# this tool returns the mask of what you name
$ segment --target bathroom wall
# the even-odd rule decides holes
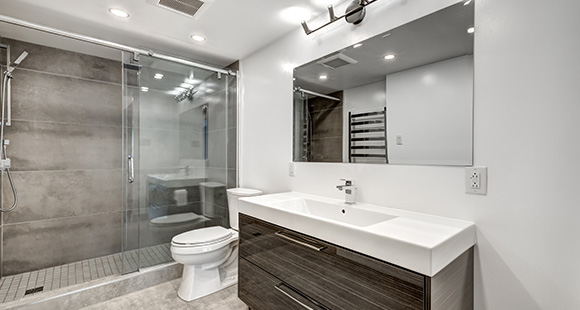
[[[12,173],[20,201],[13,212],[3,214],[2,237],[2,276],[23,272],[119,252],[121,248],[121,73],[120,62],[3,38],[0,42],[11,45],[12,61],[25,49],[30,54],[14,72],[12,84],[12,109],[13,125],[6,128],[5,135],[10,141],[8,154],[12,161]],[[2,199],[5,207],[9,207],[13,200],[9,184],[5,176]],[[5,58],[2,54],[2,64]]]
[[[241,61],[242,95],[240,174],[241,186],[261,189],[268,193],[293,190],[338,198],[344,197],[335,188],[341,177],[353,178],[358,188],[358,201],[472,221],[477,225],[477,243],[475,254],[475,310],[580,309],[580,273],[579,218],[580,157],[580,92],[577,85],[580,60],[577,56],[580,44],[576,29],[580,29],[580,1],[549,2],[538,0],[475,0],[475,16],[474,165],[488,167],[488,194],[484,196],[464,194],[464,169],[460,167],[432,166],[307,163],[295,163],[295,177],[288,177],[288,163],[292,158],[292,72],[284,70],[283,64],[299,65],[457,2],[449,0],[417,0],[413,1],[379,1],[369,6],[365,20],[358,27],[339,21],[307,37],[300,27],[274,43]],[[323,25],[327,15],[316,21]]]
[[[388,75],[386,79],[386,99],[388,110],[387,118],[388,130],[387,136],[389,141],[396,141],[397,136],[401,136],[402,144],[388,143],[389,162],[397,164],[429,164],[464,165],[472,162],[472,136],[471,125],[472,121],[473,83],[473,56],[463,56]]]

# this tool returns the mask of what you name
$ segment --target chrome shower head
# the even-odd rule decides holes
[[[28,52],[24,51],[13,63],[13,64],[8,66],[7,71],[9,73],[11,73],[24,59],[28,56]]]

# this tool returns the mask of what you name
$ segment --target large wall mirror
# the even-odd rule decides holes
[[[473,161],[473,59],[474,5],[472,1],[456,4],[295,68],[294,73],[294,137],[293,160],[297,162],[339,162],[470,166]]]

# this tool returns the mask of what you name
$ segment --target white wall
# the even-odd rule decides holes
[[[474,130],[474,164],[488,167],[489,185],[487,196],[464,194],[464,168],[453,167],[309,163],[296,163],[296,177],[289,177],[287,172],[292,153],[292,74],[282,69],[284,63],[301,64],[453,3],[449,0],[409,0],[403,5],[386,0],[371,5],[363,24],[355,26],[339,21],[308,37],[299,29],[241,62],[242,80],[240,171],[242,186],[260,188],[269,193],[292,190],[343,198],[334,187],[341,176],[356,180],[360,201],[443,216],[474,221],[477,226],[477,242],[475,264],[475,309],[526,309],[580,309],[580,190],[580,88],[578,84],[579,57],[580,1],[572,0],[553,2],[541,0],[476,0]]]
[[[402,164],[468,165],[472,163],[473,61],[472,56],[463,56],[388,75],[386,79],[387,129],[389,163]],[[395,143],[397,135],[401,138],[401,144]]]

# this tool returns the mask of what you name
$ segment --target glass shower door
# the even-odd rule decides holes
[[[227,162],[228,130],[227,122],[229,93],[228,80],[230,76],[141,55],[138,61],[127,55],[125,61],[125,69],[128,82],[125,93],[125,121],[124,144],[127,176],[125,195],[125,258],[128,263],[126,272],[171,261],[170,242],[173,236],[183,232],[199,228],[218,225],[229,227],[226,193],[228,170]],[[133,182],[128,181],[132,176]]]

